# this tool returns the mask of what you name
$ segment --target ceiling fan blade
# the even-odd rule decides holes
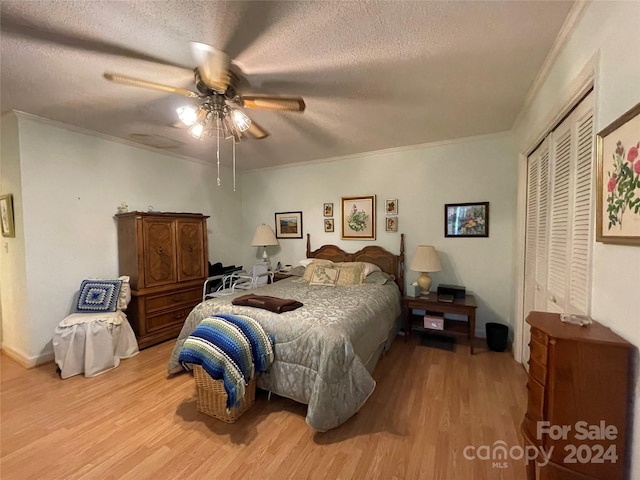
[[[166,60],[131,49],[86,36],[74,35],[46,26],[38,25],[28,20],[3,12],[1,19],[2,35],[11,35],[48,44],[52,44],[93,53],[99,53],[117,56],[185,69],[185,67]]]
[[[123,75],[108,73],[104,73],[104,77],[108,80],[120,84],[157,90],[173,94],[185,96],[191,98],[200,98],[200,95],[188,89],[177,87],[156,83]]]
[[[247,132],[257,139],[261,139],[266,138],[270,134],[252,120],[250,126],[247,130]]]
[[[260,96],[242,95],[242,105],[247,108],[258,109],[294,111],[303,112],[306,106],[304,100],[300,97],[278,97]]]
[[[230,61],[229,57],[226,53],[207,44],[196,42],[190,42],[192,55],[198,66],[198,70],[201,80],[210,88],[219,93],[225,93],[230,81],[230,72],[229,74]]]

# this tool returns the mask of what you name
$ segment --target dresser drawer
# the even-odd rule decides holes
[[[545,333],[540,330],[536,328],[531,328],[530,332],[531,338],[532,340],[542,344],[545,345],[548,343],[548,337]]]
[[[528,363],[529,365],[529,375],[539,382],[542,385],[546,385],[546,367],[536,361],[531,357]]]
[[[536,341],[532,338],[531,342],[529,343],[530,353],[530,359],[540,364],[540,365],[547,366],[547,348],[546,344],[542,344]]]
[[[199,287],[166,294],[152,295],[145,297],[146,307],[146,312],[151,313],[170,308],[178,307],[184,305],[194,305],[200,301],[202,296],[202,289]]]
[[[181,324],[183,324],[195,304],[188,307],[181,308],[167,312],[154,315],[148,315],[145,320],[147,332],[151,332],[171,326],[175,326]]]
[[[534,420],[542,420],[544,417],[544,387],[533,378],[530,376],[527,383],[528,397],[527,413],[530,418]]]

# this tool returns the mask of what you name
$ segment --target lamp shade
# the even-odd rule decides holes
[[[269,226],[265,224],[262,224],[257,227],[252,242],[252,246],[258,247],[259,246],[273,246],[278,245],[278,241],[275,236],[273,229]]]
[[[410,270],[421,272],[421,273],[417,280],[417,282],[421,289],[421,293],[427,295],[429,291],[432,281],[427,272],[436,272],[441,270],[441,265],[436,251],[434,247],[429,245],[419,245],[416,249],[415,253],[410,264]]]
[[[414,271],[423,272],[437,272],[441,270],[441,265],[436,251],[434,247],[429,245],[419,245],[416,249],[415,253],[411,261],[409,268]]]

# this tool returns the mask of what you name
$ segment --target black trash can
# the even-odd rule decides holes
[[[509,326],[498,323],[490,323],[492,322],[486,324],[486,332],[487,344],[490,350],[498,352],[502,352],[506,349],[508,340]]]

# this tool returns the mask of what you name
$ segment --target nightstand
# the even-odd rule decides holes
[[[403,297],[402,301],[403,319],[403,327],[405,334],[405,342],[411,331],[425,332],[434,334],[458,337],[467,337],[470,345],[470,353],[474,354],[474,349],[476,314],[477,304],[474,296],[467,294],[464,299],[456,299],[451,303],[438,301],[438,297],[436,292],[430,292],[429,295],[417,297]],[[464,321],[444,319],[444,330],[434,330],[425,328],[422,316],[415,316],[411,313],[413,309],[425,310],[426,312],[455,314],[467,316],[468,321]]]

